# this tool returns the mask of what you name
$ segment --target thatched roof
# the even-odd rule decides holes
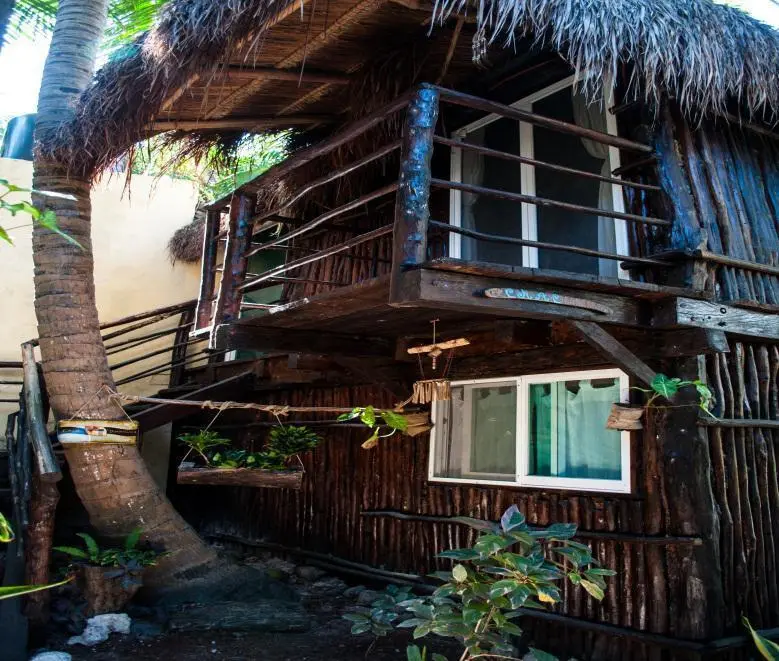
[[[103,67],[81,100],[75,119],[56,139],[47,140],[45,146],[77,173],[94,174],[127,152],[135,142],[155,132],[171,130],[170,139],[180,143],[186,153],[199,153],[214,143],[228,150],[245,131],[275,130],[286,127],[309,129],[343,122],[349,113],[360,71],[381,46],[417,43],[429,31],[433,47],[420,59],[439,70],[449,47],[452,14],[468,16],[444,81],[453,84],[477,73],[471,62],[471,43],[490,43],[494,51],[512,46],[520,39],[554,49],[583,74],[581,84],[591,93],[604,74],[613,75],[624,62],[631,62],[630,93],[655,100],[664,94],[674,95],[685,112],[723,112],[735,102],[743,113],[766,120],[779,116],[779,33],[736,9],[706,0],[476,0],[437,0],[434,6],[423,0],[293,0],[171,0],[156,27],[135,46]],[[384,73],[391,80],[395,73],[388,67]]]

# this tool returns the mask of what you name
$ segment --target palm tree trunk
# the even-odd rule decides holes
[[[76,199],[34,196],[37,206],[49,206],[56,214],[60,228],[84,246],[84,250],[65,241],[60,235],[37,225],[33,232],[33,251],[35,270],[35,302],[43,370],[50,403],[58,418],[119,419],[125,417],[120,408],[107,397],[104,386],[114,387],[101,337],[95,299],[92,248],[90,234],[91,218],[90,181],[79,178],[54,161],[40,157],[50,149],[36,150],[33,178],[33,189],[70,195]],[[216,557],[177,512],[154,482],[137,450],[127,446],[103,445],[67,448],[66,455],[75,486],[95,528],[104,535],[119,536],[140,526],[145,538],[170,552],[154,572],[157,581],[167,580],[182,572],[213,563]],[[72,117],[74,102],[90,81],[107,14],[107,0],[60,0],[55,28],[43,75],[36,124],[36,140],[39,145],[53,139],[60,124]]]

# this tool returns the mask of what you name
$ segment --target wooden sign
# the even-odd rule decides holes
[[[135,445],[138,437],[138,423],[130,420],[113,421],[99,420],[81,420],[73,419],[60,421],[57,428],[57,438],[63,446],[99,443],[108,444]]]
[[[611,309],[605,306],[587,299],[560,294],[554,291],[532,290],[524,288],[490,288],[483,291],[483,297],[494,299],[503,299],[553,304],[590,310],[602,314],[608,315],[612,313]]]

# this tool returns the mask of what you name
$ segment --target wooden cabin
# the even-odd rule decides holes
[[[779,33],[734,9],[712,3],[542,1],[427,4],[416,0],[342,0],[313,4],[301,0],[273,10],[258,2],[232,3],[214,36],[202,37],[169,86],[157,111],[141,116],[148,130],[165,131],[188,146],[231,145],[242,133],[292,129],[288,159],[208,207],[194,338],[208,338],[213,364],[251,361],[256,379],[233,398],[292,406],[393,406],[409,397],[415,380],[445,377],[451,381],[451,400],[431,403],[433,430],[420,436],[395,436],[366,451],[362,430],[329,424],[334,416],[289,416],[320,428],[326,442],[307,457],[301,490],[172,485],[169,492],[182,511],[210,538],[343,561],[395,573],[423,575],[446,564],[436,553],[468,543],[473,533],[450,519],[459,515],[495,519],[513,503],[536,525],[573,521],[602,564],[617,571],[601,604],[569,585],[560,609],[523,618],[540,647],[566,659],[748,659],[741,615],[772,636],[779,625],[779,134],[771,127],[779,107]],[[716,397],[711,416],[699,410],[694,389],[647,413],[641,431],[606,430],[606,419],[613,402],[645,402],[642,391],[657,373],[707,383]],[[248,447],[261,445],[271,422],[266,414],[226,411],[215,426]],[[437,364],[408,348],[462,337],[470,344],[443,353]],[[214,417],[202,412],[176,423],[192,429]],[[161,27],[173,32],[175,3]]]

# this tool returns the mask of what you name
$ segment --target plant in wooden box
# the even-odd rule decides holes
[[[138,548],[141,530],[134,530],[125,540],[123,547],[101,549],[95,539],[87,533],[77,533],[85,543],[83,548],[68,546],[57,546],[52,548],[70,556],[75,567],[80,586],[87,602],[87,610],[90,615],[121,611],[142,585],[143,572],[146,568],[154,565],[165,554],[156,550]]]
[[[321,438],[306,426],[281,425],[272,429],[266,446],[259,453],[225,447],[230,441],[221,438],[213,432],[201,431],[196,434],[185,434],[178,438],[191,447],[185,458],[194,450],[199,454],[205,462],[204,467],[182,462],[178,472],[178,482],[184,484],[233,485],[300,489],[302,482],[302,464],[299,455],[314,448],[321,442]],[[205,435],[210,435],[209,447],[201,447]]]
[[[413,628],[413,638],[421,638],[431,633],[456,639],[465,647],[460,661],[479,658],[516,659],[518,638],[523,632],[513,621],[523,613],[520,609],[542,609],[561,601],[559,582],[566,580],[583,589],[598,601],[604,598],[606,586],[605,578],[616,574],[612,570],[598,567],[588,547],[570,539],[576,534],[576,525],[567,523],[556,523],[545,529],[531,529],[516,506],[512,506],[502,515],[500,523],[461,518],[457,519],[478,529],[480,533],[472,548],[449,550],[438,555],[456,562],[451,571],[436,572],[433,576],[445,582],[430,597],[411,597],[406,589],[388,588],[389,596],[374,601],[371,608],[358,608],[356,612],[343,616],[353,622],[352,632],[356,634],[370,632],[376,636],[389,634],[393,627]],[[530,648],[538,660],[555,659],[550,654]],[[412,648],[407,652],[409,658],[418,658],[423,651]],[[412,615],[404,619],[399,612],[404,610]]]
[[[613,404],[612,409],[606,424],[607,429],[628,430],[642,430],[641,418],[646,410],[656,407],[655,403],[658,398],[662,397],[671,401],[683,387],[694,387],[698,394],[698,407],[709,416],[714,417],[711,411],[713,400],[713,395],[707,384],[700,380],[683,380],[677,377],[670,377],[660,373],[654,377],[649,388],[634,387],[631,389],[647,393],[649,396],[644,406],[632,406],[628,404],[620,403]]]

